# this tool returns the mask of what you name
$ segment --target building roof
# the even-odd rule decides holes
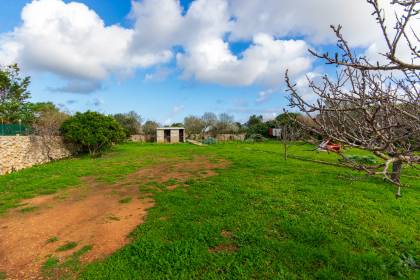
[[[185,130],[185,128],[183,127],[158,127],[157,130]]]

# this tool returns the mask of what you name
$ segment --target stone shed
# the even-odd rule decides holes
[[[185,128],[181,127],[163,127],[161,128],[157,128],[157,133],[156,135],[157,143],[180,143],[185,142]]]

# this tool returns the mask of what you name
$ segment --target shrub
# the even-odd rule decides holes
[[[201,142],[204,144],[211,145],[213,144],[216,144],[217,142],[217,140],[216,139],[212,137],[209,137]]]
[[[247,139],[247,140],[251,140],[247,142],[263,142],[267,140],[265,137],[260,134],[254,134],[250,135]]]
[[[111,147],[113,143],[117,143],[123,141],[125,137],[124,129],[121,126],[113,117],[103,115],[99,113],[90,111],[83,113],[77,113],[65,121],[61,126],[60,131],[66,141],[68,141],[80,146],[84,151],[88,151],[91,156],[95,156]]]
[[[376,164],[377,162],[374,156],[370,156],[352,155],[348,155],[347,158],[348,160],[353,161],[360,164]]]

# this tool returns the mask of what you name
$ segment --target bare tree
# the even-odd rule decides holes
[[[53,149],[54,145],[57,141],[57,138],[60,134],[60,128],[63,123],[69,116],[65,113],[60,111],[54,106],[53,108],[44,110],[40,112],[34,124],[33,125],[34,133],[38,138],[41,142],[42,147],[46,157],[50,160],[52,160],[51,150]]]
[[[201,118],[194,116],[189,116],[184,118],[184,124],[186,131],[189,136],[193,135],[197,135],[201,134],[205,127],[205,123],[204,122]]]
[[[289,145],[292,141],[296,141],[299,140],[302,135],[302,129],[294,124],[292,123],[285,123],[281,125],[280,126],[281,132],[278,138],[283,143],[284,153],[284,159],[287,160],[288,158],[288,149]]]
[[[158,123],[154,121],[149,120],[147,121],[146,121],[142,127],[143,133],[144,133],[146,137],[146,141],[152,141],[152,142],[156,140],[156,130],[159,126],[159,124]]]
[[[413,165],[420,162],[420,156],[415,152],[420,150],[420,63],[419,37],[413,27],[414,20],[419,20],[420,0],[394,0],[390,3],[401,13],[395,13],[395,25],[392,32],[388,30],[389,20],[386,15],[378,0],[366,0],[373,8],[373,15],[381,29],[386,48],[386,52],[382,54],[384,62],[374,61],[363,55],[358,55],[350,47],[348,42],[344,38],[341,26],[331,26],[337,38],[337,52],[332,55],[326,53],[320,54],[310,49],[311,54],[337,67],[337,75],[333,78],[327,75],[322,76],[320,83],[308,78],[309,87],[317,97],[316,103],[307,100],[299,93],[296,85],[292,83],[287,73],[285,78],[290,94],[290,105],[300,110],[310,116],[315,124],[307,128],[324,136],[347,145],[371,151],[376,155],[384,160],[383,164],[370,166],[348,162],[351,167],[368,172],[368,174],[379,174],[397,186],[397,198],[401,195],[401,188],[400,177],[403,165],[408,164]],[[403,49],[408,49],[411,53],[410,60],[403,57]]]
[[[132,135],[140,134],[142,131],[141,122],[142,124],[142,118],[139,114],[134,111],[130,111],[129,113],[123,114],[116,114],[113,116],[116,121],[123,127],[128,137]]]
[[[203,132],[206,132],[211,129],[215,127],[218,121],[217,115],[211,112],[206,112],[206,114],[205,112],[201,118],[204,123],[205,126],[204,127]]]
[[[215,131],[218,135],[219,134],[236,133],[239,129],[236,124],[234,120],[234,117],[226,113],[221,113],[219,116],[217,123],[215,125]]]

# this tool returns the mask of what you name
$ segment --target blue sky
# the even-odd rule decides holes
[[[25,73],[32,76],[31,90],[34,101],[51,101],[69,111],[95,110],[106,113],[136,111],[146,119],[152,119],[164,123],[178,122],[188,115],[200,115],[208,111],[219,113],[226,112],[235,116],[238,121],[244,121],[252,114],[262,114],[268,119],[288,107],[283,82],[284,69],[291,69],[294,79],[304,86],[304,78],[307,73],[315,76],[325,70],[321,63],[312,59],[306,52],[308,47],[323,50],[331,50],[333,41],[328,28],[330,23],[352,23],[352,13],[360,15],[366,7],[361,2],[349,6],[346,13],[340,14],[333,10],[337,1],[344,5],[349,5],[345,0],[322,0],[324,6],[331,9],[331,17],[321,14],[296,16],[301,1],[269,0],[262,6],[258,0],[143,0],[76,0],[1,0],[0,5],[0,64],[18,62]],[[358,32],[368,24],[368,17],[359,17],[359,26],[353,26],[348,35],[363,49],[374,42],[369,36],[358,36]],[[21,12],[26,5],[25,17]],[[75,1],[83,5],[73,5]]]

